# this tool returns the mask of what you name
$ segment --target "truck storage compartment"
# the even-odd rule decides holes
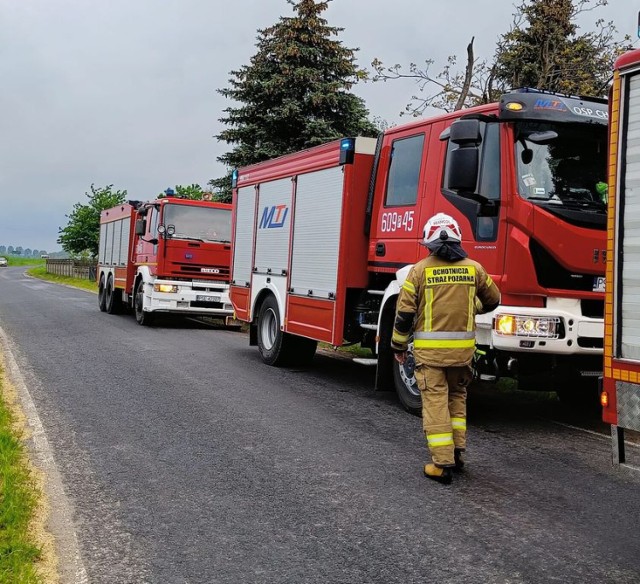
[[[235,193],[235,209],[231,298],[238,316],[251,320],[258,316],[250,312],[266,289],[277,298],[283,312],[283,330],[290,333],[340,345],[343,341],[343,326],[347,288],[365,288],[368,280],[367,261],[368,241],[364,231],[365,207],[375,145],[375,140],[357,138],[353,163],[340,165],[340,141],[249,167],[239,173],[239,187]],[[247,306],[246,288],[250,289],[250,306]]]

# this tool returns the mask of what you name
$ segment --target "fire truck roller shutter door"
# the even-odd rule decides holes
[[[297,182],[295,209],[295,218],[292,251],[291,283],[292,293],[306,295],[309,290],[313,290],[314,297],[328,298],[337,290],[339,244],[342,213],[344,175],[342,167],[337,167],[300,175]]]
[[[291,231],[291,206],[293,187],[292,179],[289,177],[259,184],[256,224],[255,246],[251,295],[251,306],[255,306],[256,300],[264,288],[271,288],[279,299],[286,299],[289,262],[290,239]],[[284,318],[283,314],[279,313],[280,322]]]
[[[636,316],[640,310],[637,292],[637,276],[640,263],[640,246],[638,242],[637,214],[630,210],[640,207],[640,190],[636,177],[640,175],[640,134],[640,73],[636,73],[628,80],[628,105],[625,109],[628,116],[626,142],[623,146],[624,150],[620,155],[625,162],[621,169],[623,173],[620,186],[625,190],[619,194],[624,198],[626,212],[622,219],[622,227],[623,238],[621,242],[625,268],[622,272],[621,317],[621,357],[640,361],[640,322]]]
[[[245,286],[251,281],[252,263],[252,257],[254,241],[255,201],[256,192],[254,186],[250,186],[241,188],[237,191],[236,208],[236,218],[232,282],[238,286]]]

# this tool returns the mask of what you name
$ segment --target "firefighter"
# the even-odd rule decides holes
[[[413,266],[400,291],[391,345],[397,361],[404,364],[409,340],[413,331],[413,348],[416,365],[415,376],[422,395],[423,426],[432,461],[424,466],[424,475],[446,485],[452,482],[452,470],[463,470],[463,455],[466,445],[466,389],[472,377],[471,363],[475,350],[475,316],[480,307],[484,313],[497,308],[500,298],[499,290],[480,263],[470,260],[461,245],[461,232],[456,220],[443,213],[438,213],[427,222],[424,228],[422,244],[429,250],[430,255]]]

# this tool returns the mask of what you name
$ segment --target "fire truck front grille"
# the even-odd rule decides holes
[[[230,275],[230,271],[229,267],[219,266],[214,266],[187,264],[189,265],[180,265],[175,267],[174,269],[179,269],[180,273],[191,275],[210,276],[222,279],[228,279]]]
[[[594,279],[593,274],[588,274],[574,273],[567,270],[563,267],[535,240],[530,239],[530,249],[536,273],[537,280],[539,285],[545,288],[550,288],[580,291],[593,291]]]

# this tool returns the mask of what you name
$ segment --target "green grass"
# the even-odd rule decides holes
[[[372,358],[373,355],[370,349],[361,347],[360,343],[352,345],[338,347],[337,352],[349,357],[354,358]],[[326,350],[335,350],[331,344],[320,342],[319,347]]]
[[[61,284],[64,284],[83,289],[95,292],[97,292],[98,288],[96,281],[55,275],[46,272],[46,266],[42,265],[28,270],[28,274],[37,278]]]
[[[4,401],[4,390],[2,384],[2,371],[0,368],[0,584],[29,584],[42,582],[34,564],[40,559],[41,551],[32,541],[29,534],[29,525],[38,501],[38,493],[26,463],[24,448],[16,433],[12,415]]]
[[[35,258],[27,258],[15,256],[3,255],[8,261],[8,266],[25,266],[29,265],[44,266],[46,261],[45,259]]]

